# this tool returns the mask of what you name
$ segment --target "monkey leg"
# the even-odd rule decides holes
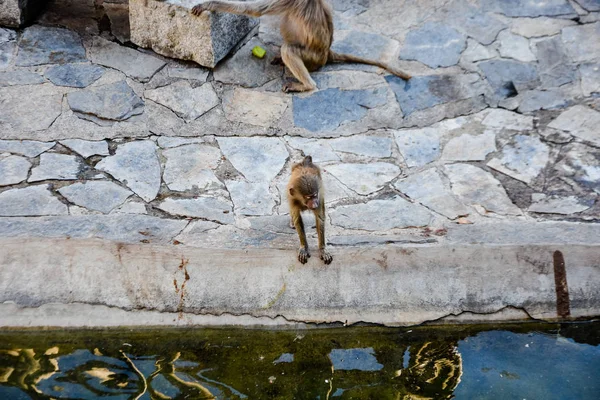
[[[331,254],[326,251],[325,236],[325,215],[324,202],[323,199],[320,203],[319,209],[315,213],[316,226],[318,235],[318,239],[319,251],[320,259],[324,261],[327,265],[331,263],[333,258]]]
[[[301,55],[301,50],[285,43],[281,48],[281,56],[285,65],[299,82],[291,82],[284,85],[282,90],[285,92],[300,92],[313,90],[317,87],[315,82],[310,76],[309,72],[305,65]]]
[[[198,16],[204,11],[226,12],[230,13],[247,15],[257,17],[267,14],[278,14],[284,10],[285,1],[281,0],[262,0],[251,2],[227,1],[209,1],[202,3],[200,3],[193,7],[191,11],[192,14]]]
[[[298,251],[298,260],[303,264],[305,264],[310,256],[307,243],[304,227],[303,220],[302,221],[300,210],[296,209],[292,209],[291,214],[293,222],[298,234],[301,246]]]

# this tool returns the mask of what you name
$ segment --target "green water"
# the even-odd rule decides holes
[[[274,331],[230,329],[143,330],[0,332],[0,399],[168,399],[472,399],[600,399],[600,322],[559,325],[535,324],[496,327],[497,329],[469,327],[401,329],[361,328]]]

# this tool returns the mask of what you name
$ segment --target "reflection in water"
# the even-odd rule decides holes
[[[496,398],[504,392],[522,398],[552,398],[552,391],[541,389],[546,383],[541,377],[540,389],[527,383],[538,366],[544,365],[546,375],[561,382],[563,399],[567,388],[567,397],[584,399],[600,390],[600,348],[596,345],[582,345],[558,335],[559,325],[535,327],[545,330],[545,334],[523,332],[522,326],[512,330],[478,332],[455,328],[445,331],[438,328],[407,330],[366,328],[305,331],[300,335],[290,331],[211,330],[109,331],[0,333],[0,398],[5,399],[180,399],[404,399]],[[560,359],[560,370],[552,372],[552,358]],[[598,324],[588,324],[597,334],[588,335],[597,341]],[[569,378],[578,383],[576,387],[568,388]],[[574,365],[569,364],[569,353],[573,354]],[[577,376],[559,378],[566,372]]]

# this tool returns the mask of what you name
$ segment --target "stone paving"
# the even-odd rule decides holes
[[[401,242],[418,243],[444,242],[453,230],[472,230],[474,237],[454,235],[464,241],[487,236],[481,227],[500,232],[513,225],[516,237],[530,235],[543,220],[594,225],[600,221],[600,3],[594,0],[508,1],[483,0],[411,1],[389,0],[334,0],[337,50],[386,60],[415,76],[407,82],[368,65],[332,65],[312,74],[319,90],[295,95],[280,92],[287,74],[282,67],[269,64],[281,42],[275,17],[263,17],[254,37],[212,70],[164,57],[128,43],[127,0],[54,0],[33,25],[20,30],[0,29],[0,237],[23,236],[101,238],[119,241],[233,248],[256,247],[296,248],[297,237],[289,225],[285,189],[291,164],[307,154],[321,165],[327,190],[327,236],[331,245]],[[253,59],[249,50],[257,44],[269,50],[266,59]]]

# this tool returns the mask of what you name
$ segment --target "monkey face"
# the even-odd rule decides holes
[[[319,200],[318,193],[307,196],[305,196],[305,203],[307,208],[313,210],[318,208],[319,206]]]

